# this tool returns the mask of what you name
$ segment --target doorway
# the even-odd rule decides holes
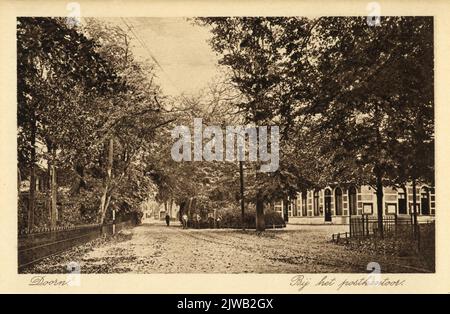
[[[327,222],[331,222],[332,220],[331,206],[331,202],[332,198],[330,189],[326,189],[325,192],[325,213],[324,211],[325,221]]]
[[[407,214],[407,204],[406,193],[404,192],[402,192],[398,194],[398,213],[401,214]]]
[[[421,214],[424,215],[429,215],[430,213],[430,201],[429,192],[428,188],[424,187],[421,190]]]
[[[335,190],[335,215],[338,216],[342,215],[343,212],[342,207],[343,207],[342,192],[341,188],[337,187]]]
[[[351,186],[348,192],[349,202],[349,207],[350,215],[357,215],[357,190],[355,186]]]

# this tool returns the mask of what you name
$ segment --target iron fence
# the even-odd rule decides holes
[[[117,232],[126,227],[134,225],[133,221],[127,221],[115,224],[113,229],[113,224],[96,224],[68,227],[48,228],[29,233],[27,232],[20,233],[18,239],[18,263],[19,269],[34,263],[47,257],[60,253],[73,247],[95,239],[104,234],[110,234]]]
[[[379,224],[378,217],[366,215],[355,217],[350,217],[350,237],[358,238],[370,236],[375,235],[380,235]],[[382,216],[383,234],[387,235],[404,236],[414,236],[414,225],[413,221],[411,217],[403,218],[405,217],[399,217],[396,215]]]

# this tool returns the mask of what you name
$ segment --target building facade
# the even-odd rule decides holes
[[[340,185],[336,184],[320,189],[309,190],[298,193],[296,198],[289,198],[277,201],[272,204],[273,210],[281,214],[284,219],[290,223],[307,224],[348,224],[351,216],[357,216],[364,215],[377,216],[377,200],[376,191],[371,187],[366,185],[362,186],[358,186],[350,184]],[[409,185],[402,188],[383,187],[383,211],[384,215],[391,215],[408,216],[413,213],[413,187]],[[416,186],[417,210],[419,221],[433,219],[435,214],[435,188],[426,185]]]

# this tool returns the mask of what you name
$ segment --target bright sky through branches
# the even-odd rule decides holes
[[[155,58],[161,67],[155,67],[159,83],[165,93],[174,96],[183,93],[187,95],[193,94],[206,87],[211,80],[218,75],[217,58],[206,41],[211,37],[209,31],[205,28],[196,25],[184,18],[142,18],[131,18],[111,19],[130,34],[133,40],[132,45],[133,52],[138,59],[151,61]]]

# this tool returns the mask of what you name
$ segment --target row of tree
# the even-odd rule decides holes
[[[154,71],[150,66],[137,62],[132,54],[130,38],[126,32],[116,26],[99,22],[93,19],[84,20],[83,24],[75,26],[64,18],[32,18],[24,17],[17,20],[18,131],[18,166],[20,178],[29,178],[30,185],[25,219],[21,221],[22,227],[31,230],[37,225],[54,227],[60,223],[69,223],[58,217],[58,205],[64,196],[69,197],[76,206],[67,212],[78,217],[70,223],[89,222],[103,223],[111,208],[123,213],[138,209],[142,201],[147,198],[152,183],[147,166],[154,146],[155,133],[174,120],[163,109],[164,98],[154,80]],[[44,197],[48,213],[40,216],[40,221],[36,221],[37,194],[36,189],[37,170],[42,168],[48,175],[47,185],[48,191]],[[59,182],[69,182],[70,192],[64,194],[58,186]]]
[[[211,30],[211,48],[220,55],[220,63],[226,70],[223,79],[195,97],[165,98],[154,81],[155,75],[150,62],[143,64],[134,59],[128,34],[119,27],[88,19],[78,27],[67,25],[65,19],[41,18],[19,18],[17,28],[18,46],[18,148],[20,177],[30,177],[27,226],[33,228],[36,203],[36,169],[43,163],[50,176],[47,198],[51,226],[56,226],[58,189],[61,173],[69,173],[72,184],[70,194],[84,216],[102,223],[112,208],[120,212],[136,210],[149,195],[162,202],[177,203],[182,211],[196,209],[209,210],[238,205],[239,196],[239,163],[217,162],[175,162],[170,157],[170,129],[176,125],[191,125],[194,118],[202,117],[205,124],[224,126],[237,124],[280,125],[280,170],[267,174],[257,172],[258,162],[245,162],[245,199],[256,206],[258,230],[264,230],[264,204],[278,198],[292,196],[299,191],[335,182],[351,182],[371,185],[376,189],[380,225],[383,211],[383,186],[400,186],[421,181],[434,184],[433,19],[425,17],[385,17],[379,26],[369,26],[365,18],[325,17],[313,19],[293,17],[226,17],[220,18],[197,18],[194,22]]]
[[[231,83],[241,94],[240,102],[236,104],[246,123],[258,125],[280,124],[282,134],[280,170],[272,175],[256,174],[255,179],[256,196],[252,200],[256,205],[259,231],[264,229],[263,203],[278,191],[288,194],[305,187],[312,187],[331,182],[353,182],[372,185],[376,189],[379,226],[382,231],[383,203],[383,186],[401,186],[411,182],[415,186],[418,181],[434,184],[434,128],[433,19],[429,17],[383,17],[379,26],[370,26],[364,17],[323,17],[314,19],[274,17],[221,17],[217,18],[198,18],[196,22],[210,29],[212,34],[211,47],[221,56],[220,63],[231,71]]]

